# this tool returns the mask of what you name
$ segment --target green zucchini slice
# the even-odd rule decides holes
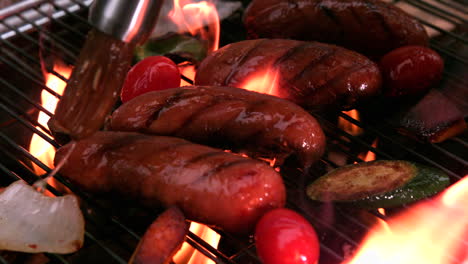
[[[366,208],[385,208],[398,206],[425,198],[433,195],[445,189],[450,183],[448,175],[438,169],[432,168],[406,161],[398,160],[380,160],[344,166],[331,171],[318,179],[309,185],[306,190],[307,194],[312,200],[340,202],[346,203],[347,202]]]

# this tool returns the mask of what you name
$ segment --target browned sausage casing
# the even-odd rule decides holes
[[[280,165],[282,160],[290,154],[295,154],[306,168],[320,158],[325,148],[325,136],[319,124],[314,117],[298,106],[288,101],[272,96],[230,87],[210,87],[206,86],[198,87],[194,86],[147,93],[124,104],[113,113],[110,122],[109,129],[120,131],[131,131],[179,137],[195,142],[223,147],[236,151],[246,151],[249,156],[256,157],[277,158]]]
[[[173,256],[181,247],[189,230],[189,225],[183,214],[177,207],[174,206],[169,208],[157,217],[157,219],[150,225],[141,239],[130,260],[129,259],[129,264],[170,264]]]
[[[337,46],[315,42],[305,42],[292,40],[270,39],[260,39],[237,42],[226,46],[211,54],[202,61],[197,71],[195,81],[196,85],[210,85],[244,87],[247,81],[258,75],[267,71],[278,73],[278,88],[275,95],[292,101],[310,110],[328,108],[348,109],[353,107],[356,102],[372,96],[380,91],[381,81],[381,76],[377,65],[361,54]]]
[[[91,136],[77,142],[73,149],[71,143],[59,148],[54,163],[59,162],[67,152],[72,151],[60,173],[74,183],[90,192],[105,193],[116,193],[122,196],[137,200],[149,206],[178,206],[188,219],[207,224],[217,226],[229,232],[245,233],[251,230],[259,217],[272,208],[284,207],[285,201],[285,188],[280,175],[272,168],[262,162],[209,147],[195,144],[179,138],[153,136],[127,132],[97,132]]]
[[[244,22],[250,38],[288,38],[300,40],[313,40],[336,44],[360,52],[369,56],[377,58],[394,49],[406,45],[428,45],[428,36],[424,28],[419,22],[397,7],[379,0],[301,0],[297,1],[279,0],[253,0],[247,9],[244,18]]]

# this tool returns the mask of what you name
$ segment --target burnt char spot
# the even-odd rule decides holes
[[[226,77],[222,86],[229,86],[230,83],[233,76],[237,73],[239,68],[242,68],[242,65],[247,61],[251,54],[256,54],[256,51],[258,48],[263,46],[263,44],[271,40],[267,39],[263,39],[263,40],[257,42],[255,46],[243,55],[241,59],[236,63],[231,66],[231,71],[227,77]]]

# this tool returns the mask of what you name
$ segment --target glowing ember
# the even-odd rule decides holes
[[[364,130],[360,127],[341,117],[339,117],[338,120],[338,127],[353,136],[357,136],[362,134]],[[348,111],[343,111],[342,113],[347,115],[352,118],[360,122],[360,118],[359,113],[356,109],[353,109]]]
[[[210,2],[204,1],[193,3],[189,1],[179,0],[174,0],[174,9],[167,15],[176,23],[179,28],[179,32],[189,32],[194,36],[198,36],[203,40],[207,41],[208,47],[208,53],[217,50],[219,45],[220,23],[218,13],[214,4]]]
[[[387,222],[388,226],[378,225],[372,230],[353,259],[344,263],[349,264],[372,264],[376,263],[383,264],[407,264],[422,263],[429,264],[452,263],[462,263],[467,246],[466,235],[468,231],[468,209],[466,205],[468,201],[468,175],[433,200],[422,202],[391,219]]]
[[[278,96],[280,95],[279,90],[279,83],[278,85],[280,75],[278,70],[274,70],[270,68],[262,73],[257,73],[242,84],[238,86],[244,89],[261,93],[273,95]]]
[[[199,252],[192,247],[185,241],[181,248],[173,258],[174,263],[179,264],[185,263],[190,264],[214,264],[215,262],[208,258],[203,253]],[[213,247],[217,248],[220,239],[220,235],[207,226],[194,222],[192,222],[190,226],[190,231],[195,234],[196,234],[205,241]]]
[[[29,149],[31,154],[33,155],[46,165],[51,168],[53,167],[53,161],[55,153],[54,147],[38,135],[34,134],[31,140]],[[53,90],[57,93],[61,95],[65,89],[66,83],[55,75],[50,73],[46,73],[45,78],[46,86]],[[50,112],[54,114],[58,99],[47,91],[43,90],[41,94],[41,105]],[[71,68],[57,63],[54,67],[54,71],[67,78],[71,75]],[[47,123],[50,117],[45,113],[41,111],[38,117],[38,123],[47,128]],[[34,170],[37,175],[45,173],[44,170],[34,164]],[[47,135],[40,127],[35,127],[42,132]]]

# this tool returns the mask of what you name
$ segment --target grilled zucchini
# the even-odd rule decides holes
[[[338,168],[326,174],[318,179],[308,186],[306,191],[308,196],[313,200],[349,203],[367,208],[385,208],[398,206],[416,201],[433,195],[444,189],[450,184],[449,176],[437,169],[406,161],[398,160],[381,160],[350,165]]]

